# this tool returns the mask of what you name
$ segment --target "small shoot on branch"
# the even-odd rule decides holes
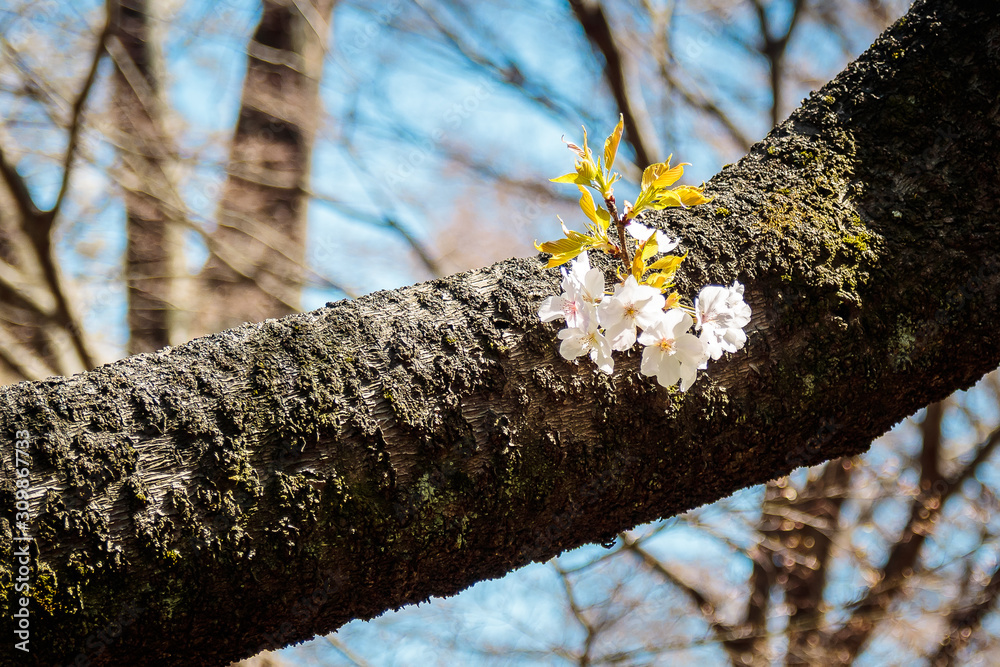
[[[574,171],[550,180],[557,183],[576,184],[581,194],[579,205],[585,216],[585,233],[572,230],[560,219],[565,238],[534,245],[536,249],[550,255],[546,268],[563,267],[563,294],[545,299],[538,312],[542,322],[564,319],[567,327],[559,332],[560,353],[566,360],[588,355],[604,373],[613,373],[612,351],[626,351],[638,343],[644,347],[640,371],[646,376],[655,376],[662,386],[669,387],[679,382],[683,392],[695,381],[697,370],[707,368],[707,361],[740,350],[746,342],[745,328],[752,313],[743,299],[744,286],[735,281],[730,288],[711,284],[702,289],[692,307],[682,305],[680,295],[673,290],[676,274],[687,255],[671,255],[681,240],[658,237],[658,231],[636,221],[636,217],[648,210],[694,206],[708,202],[701,187],[686,185],[672,187],[682,176],[685,163],[670,166],[670,160],[645,167],[635,204],[627,202],[619,214],[612,186],[622,177],[612,170],[624,129],[622,116],[605,143],[603,155],[595,159],[584,128],[583,148],[565,141],[577,157]],[[603,251],[623,262],[617,272],[617,283],[609,294],[606,290],[604,273],[591,267],[587,251]],[[603,206],[596,203],[588,188],[600,194]],[[693,325],[700,335],[689,332]],[[614,238],[608,234],[614,224]]]

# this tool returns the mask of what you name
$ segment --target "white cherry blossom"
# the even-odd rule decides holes
[[[567,327],[576,328],[582,327],[585,318],[597,319],[596,306],[604,294],[604,276],[600,269],[590,268],[589,259],[584,252],[578,259],[573,261],[569,271],[564,273],[562,284],[564,290],[563,294],[546,298],[541,305],[538,312],[541,321],[548,322],[561,318],[566,319]]]
[[[697,370],[704,364],[708,357],[706,346],[699,338],[688,332],[694,319],[688,314],[678,309],[671,309],[649,327],[645,327],[638,340],[644,347],[640,369],[643,374],[649,376],[656,376],[658,383],[665,387],[671,387],[680,380],[680,391],[686,391],[696,379]]]
[[[587,318],[582,327],[571,327],[559,331],[558,336],[561,341],[559,354],[569,361],[587,353],[596,364],[599,369],[609,374],[613,373],[614,364],[611,347],[604,334],[599,331],[597,318]]]
[[[626,228],[627,233],[641,243],[644,242],[657,231],[643,224],[632,221]],[[671,239],[667,238],[665,243],[661,240],[665,237],[660,236],[658,252],[665,253],[673,251],[680,244],[680,239]]]
[[[612,297],[604,299],[598,307],[599,323],[605,327],[606,334],[611,341],[611,349],[623,351],[629,348],[636,342],[636,327],[645,328],[653,323],[663,314],[664,298],[658,290],[647,285],[639,285],[634,276],[630,275],[622,285],[617,286]]]
[[[713,285],[704,287],[695,301],[695,308],[697,315],[697,324],[701,331],[700,337],[713,360],[719,359],[723,352],[736,352],[744,346],[747,337],[743,329],[749,322],[751,317],[751,309],[743,300],[744,286],[735,281],[730,288]]]
[[[644,242],[657,231],[656,230],[637,222],[632,221],[627,225],[626,230],[628,234],[640,242]]]
[[[603,272],[599,269],[591,267],[588,254],[584,252],[571,262],[569,273],[565,274],[562,283],[563,289],[568,293],[575,290],[582,300],[595,305],[601,301],[605,293],[605,282]]]

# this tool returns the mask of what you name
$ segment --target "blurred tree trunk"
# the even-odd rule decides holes
[[[121,181],[124,191],[127,236],[125,266],[128,300],[129,354],[151,352],[178,342],[175,289],[182,259],[181,230],[176,218],[181,212],[172,171],[177,155],[173,140],[165,130],[161,85],[162,59],[154,34],[155,17],[150,14],[156,6],[144,0],[111,0],[108,5],[111,33],[108,48],[115,66],[111,104],[117,143],[122,159]]]
[[[605,541],[627,527],[684,511],[803,466],[858,453],[902,417],[971,383],[1000,363],[994,323],[1000,318],[998,123],[1000,20],[993,4],[918,1],[909,15],[737,163],[709,183],[712,204],[650,216],[644,221],[682,236],[690,253],[679,288],[688,295],[707,282],[743,281],[754,313],[747,351],[712,366],[687,395],[638,376],[639,354],[620,355],[613,377],[558,357],[555,327],[537,321],[538,302],[558,289],[559,276],[532,259],[522,259],[192,341],[165,354],[131,358],[72,378],[2,388],[0,427],[9,442],[26,429],[32,439],[29,531],[34,535],[31,658],[44,665],[86,659],[92,664],[222,664],[435,595],[443,595],[588,542]],[[0,489],[4,569],[11,563],[14,493],[10,483]],[[2,454],[6,471],[16,466],[9,447]],[[803,600],[814,584],[802,573]],[[813,511],[835,521],[835,507]]]
[[[218,226],[210,241],[210,258],[201,275],[198,312],[191,333],[211,333],[245,322],[286,315],[298,310],[304,277],[307,203],[311,153],[321,117],[319,86],[335,0],[265,0],[261,19],[248,48],[248,59],[239,115],[232,140],[227,177],[219,207]]]

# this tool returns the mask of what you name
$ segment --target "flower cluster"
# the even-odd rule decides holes
[[[563,222],[564,239],[535,245],[551,255],[548,267],[563,266],[562,294],[545,299],[538,312],[543,323],[563,318],[567,327],[559,332],[560,354],[568,360],[587,355],[601,370],[610,374],[614,368],[613,352],[629,350],[638,342],[643,348],[640,371],[668,388],[678,383],[683,392],[695,381],[698,370],[706,368],[709,359],[718,360],[724,352],[737,352],[748,340],[743,328],[749,323],[751,312],[743,297],[744,286],[735,281],[731,287],[712,285],[703,288],[691,307],[682,305],[680,295],[672,291],[676,272],[685,257],[666,254],[678,248],[679,239],[658,239],[658,232],[634,220],[643,210],[691,206],[706,202],[700,187],[684,186],[668,189],[682,176],[684,163],[671,167],[669,161],[647,167],[643,172],[641,190],[635,205],[625,202],[622,215],[617,210],[612,186],[621,176],[611,171],[623,129],[622,119],[606,141],[603,157],[594,158],[584,131],[583,148],[568,144],[577,156],[576,171],[552,181],[576,184],[581,193],[580,207],[588,219],[586,234],[567,229]],[[608,293],[603,272],[591,266],[587,250],[603,251],[622,260],[624,272],[619,271],[620,282]],[[597,206],[587,187],[599,192],[606,206]],[[608,234],[614,223],[617,240]]]
[[[743,300],[743,286],[735,281],[731,287],[710,285],[702,289],[695,303],[693,316],[682,306],[664,309],[667,301],[658,289],[640,283],[631,275],[610,294],[605,293],[605,279],[600,269],[590,267],[588,254],[582,253],[565,269],[562,284],[563,294],[545,299],[538,312],[543,323],[564,318],[567,327],[559,332],[560,353],[566,360],[588,355],[603,372],[612,373],[614,366],[613,351],[626,351],[638,341],[643,348],[640,370],[644,375],[653,376],[666,388],[679,383],[683,392],[695,381],[697,370],[706,368],[708,359],[719,359],[723,352],[734,352],[743,347],[747,337],[742,329],[750,322],[750,308]],[[700,335],[690,333],[693,325]]]

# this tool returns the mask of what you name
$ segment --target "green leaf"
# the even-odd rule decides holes
[[[673,273],[661,272],[652,274],[645,279],[644,284],[651,286],[662,291],[670,288],[673,284],[672,280],[674,275]]]
[[[600,221],[595,211],[595,204],[592,196],[587,189],[582,186],[578,186],[581,193],[581,196],[579,202],[581,209],[588,218],[597,225],[599,225]]]
[[[643,171],[641,182],[641,191],[645,191],[649,190],[658,175],[661,164],[659,163],[647,166]]]
[[[588,218],[593,223],[592,227],[588,225],[595,233],[595,235],[602,235],[606,232],[610,225],[610,214],[602,207],[596,206],[593,197],[587,189],[579,185],[578,187],[581,193],[581,197],[579,201],[580,208]]]
[[[709,202],[710,198],[705,198],[703,194],[703,188],[694,186],[682,185],[674,189],[678,196],[683,206],[693,206]]]
[[[684,205],[678,193],[674,190],[670,190],[659,193],[655,201],[651,207],[655,209],[662,209],[670,207],[678,207]]]
[[[549,178],[550,182],[561,183],[574,183],[579,175],[575,171],[561,176],[556,178],[550,179]]]
[[[611,221],[610,217],[610,213],[602,207],[598,207],[596,212],[600,220],[599,225],[600,228],[603,233],[606,233],[610,226]]]
[[[550,180],[550,182],[561,183],[587,185],[589,182],[584,175],[577,172],[572,172]]]
[[[646,267],[641,252],[636,252],[633,258],[631,271],[637,282],[642,282],[642,275],[646,272]]]

